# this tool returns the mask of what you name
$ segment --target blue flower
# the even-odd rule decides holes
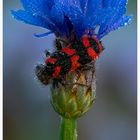
[[[127,0],[21,0],[24,10],[12,11],[12,15],[18,20],[22,21],[26,23],[42,27],[47,29],[51,31],[50,32],[46,34],[53,33],[57,34],[61,37],[70,37],[71,33],[75,32],[75,35],[79,38],[86,34],[89,35],[96,35],[100,39],[104,36],[108,34],[110,32],[126,25],[130,22],[131,18],[131,16],[127,16],[125,15],[126,11]]]

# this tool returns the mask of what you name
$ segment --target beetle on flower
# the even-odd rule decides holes
[[[96,60],[103,49],[101,42],[99,40],[104,36],[110,32],[128,24],[131,19],[131,16],[125,16],[127,0],[80,0],[32,0],[30,1],[26,0],[22,0],[22,3],[25,10],[11,11],[15,18],[29,24],[40,26],[51,31],[41,35],[35,35],[39,37],[42,37],[51,33],[55,33],[57,37],[62,38],[66,41],[59,42],[59,49],[57,46],[57,52],[53,53],[46,61],[43,69],[43,65],[37,66],[37,76],[44,84],[48,84],[52,78],[62,79],[61,77],[72,71],[74,71],[81,68],[87,64]],[[100,29],[96,32],[97,27]],[[41,71],[44,74],[40,74],[40,69]],[[62,59],[66,61],[62,62]]]
[[[37,65],[36,70],[36,74],[39,80],[45,85],[51,84],[53,88],[52,87],[52,92],[51,101],[55,111],[59,113],[64,119],[62,121],[62,131],[61,140],[76,140],[77,135],[75,129],[76,129],[75,120],[87,112],[91,106],[95,98],[95,62],[99,57],[100,53],[104,50],[101,40],[106,35],[110,32],[116,30],[129,24],[131,20],[132,16],[125,16],[126,10],[127,0],[21,0],[24,10],[12,11],[12,14],[16,19],[32,25],[39,26],[49,30],[49,32],[34,36],[39,37],[44,37],[52,33],[54,33],[56,37],[55,42],[55,46],[56,50],[52,53],[46,52],[46,59],[44,64]]]
[[[38,77],[44,84],[48,84],[51,78],[52,77],[57,79],[68,73],[68,72],[76,70],[93,61],[97,58],[102,50],[103,50],[101,42],[99,42],[100,39],[111,31],[118,29],[118,28],[128,24],[132,16],[125,16],[127,0],[80,0],[29,0],[22,0],[22,3],[25,10],[11,11],[15,18],[29,24],[40,26],[47,29],[51,31],[51,32],[40,35],[35,36],[42,37],[51,33],[55,33],[59,38],[63,38],[66,43],[62,42],[59,42],[60,49],[54,54],[48,59],[46,60],[46,64],[43,70],[41,65],[37,67],[37,73]],[[43,71],[41,72],[46,74],[45,75],[41,74],[40,76],[40,69]],[[94,32],[98,26],[99,28],[98,32]],[[62,64],[62,59],[66,60]]]

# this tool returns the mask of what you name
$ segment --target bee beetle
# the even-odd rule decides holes
[[[46,55],[47,57],[45,61],[45,64],[41,64],[36,66],[36,74],[39,80],[45,85],[52,83],[50,82],[56,80],[54,81],[62,82],[64,77],[69,73],[72,72],[74,72],[82,68],[88,64],[97,60],[100,54],[104,49],[101,42],[96,37],[92,37],[84,36],[80,39],[76,39],[68,43],[62,40],[56,39],[55,41],[56,51],[52,53],[51,54],[46,51]]]

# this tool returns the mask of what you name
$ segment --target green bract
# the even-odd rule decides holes
[[[69,74],[66,79],[66,83],[68,84],[63,85],[59,84],[58,87],[52,87],[51,90],[52,90],[51,99],[52,104],[56,112],[60,114],[62,117],[70,119],[75,118],[79,118],[89,110],[92,104],[95,99],[95,74],[94,70],[86,70],[79,73],[80,74],[75,73]]]

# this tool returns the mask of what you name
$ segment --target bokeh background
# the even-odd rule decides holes
[[[47,48],[51,50],[53,44],[54,36],[52,35],[42,39],[34,38],[33,33],[41,33],[47,31],[44,29],[24,24],[13,19],[10,14],[10,9],[17,9],[21,8],[20,0],[4,0],[4,73],[4,140],[58,140],[59,132],[59,126],[60,118],[54,111],[49,101],[49,96],[50,92],[49,87],[44,87],[35,80],[34,68],[37,63],[44,61],[43,51]],[[103,43],[106,49],[105,50],[96,64],[97,68],[97,99],[91,110],[83,117],[78,120],[78,140],[136,140],[136,132],[137,126],[136,118],[137,114],[136,110],[137,106],[137,77],[136,73],[137,63],[137,46],[136,42],[137,34],[136,25],[137,21],[136,16],[137,7],[136,0],[129,0],[127,14],[134,14],[132,24],[120,30],[111,33],[103,39]]]

